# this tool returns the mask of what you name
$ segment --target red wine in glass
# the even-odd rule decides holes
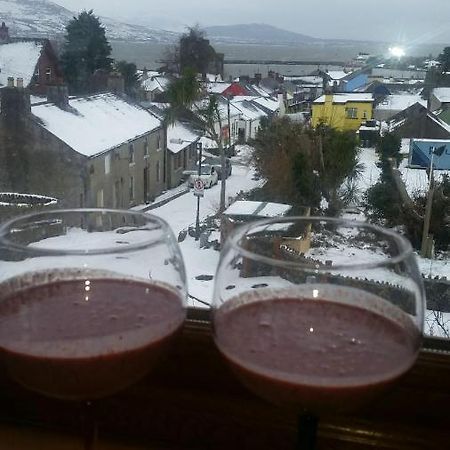
[[[155,216],[131,211],[96,209],[46,211],[16,218],[0,226],[0,353],[12,379],[29,389],[50,397],[84,403],[84,442],[86,450],[93,448],[95,428],[91,404],[93,400],[113,394],[136,382],[150,371],[182,326],[186,312],[186,279],[182,257],[175,238],[167,223]]]
[[[422,281],[410,243],[395,232],[365,223],[325,217],[286,217],[256,221],[238,228],[230,234],[223,248],[216,274],[213,307],[213,322],[215,342],[236,376],[255,394],[275,404],[299,412],[298,448],[305,450],[314,449],[318,417],[354,411],[367,404],[396,383],[413,365],[420,349],[423,325],[424,293]]]

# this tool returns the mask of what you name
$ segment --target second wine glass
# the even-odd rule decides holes
[[[289,407],[300,413],[299,448],[314,449],[315,424],[320,415],[352,410],[370,401],[395,382],[414,364],[420,348],[424,305],[423,286],[410,244],[394,232],[364,223],[338,219],[303,217],[288,217],[257,222],[240,227],[228,239],[223,249],[216,277],[213,321],[216,344],[234,372],[250,390],[273,403]]]

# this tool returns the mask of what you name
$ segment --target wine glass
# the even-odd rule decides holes
[[[0,343],[1,355],[13,380],[30,389],[47,396],[90,404],[92,400],[110,395],[132,384],[147,374],[184,322],[186,311],[186,278],[181,254],[174,236],[167,223],[158,217],[137,212],[100,209],[80,209],[76,210],[55,210],[18,217],[0,226]],[[92,448],[95,433],[93,424],[85,436],[85,449]],[[87,405],[86,416],[91,416],[91,409]]]
[[[270,402],[288,407],[299,413],[298,449],[314,449],[318,417],[325,414],[352,411],[370,401],[395,383],[414,363],[420,350],[424,312],[424,289],[412,249],[408,241],[395,232],[362,222],[324,217],[285,217],[254,222],[240,227],[230,234],[224,245],[216,275],[213,305],[214,340],[220,351],[241,382],[253,392]]]

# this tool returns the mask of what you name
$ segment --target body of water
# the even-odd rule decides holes
[[[216,50],[225,54],[225,60],[292,61],[317,61],[317,64],[310,65],[240,64],[226,64],[224,70],[226,79],[243,75],[253,75],[260,72],[265,77],[270,69],[286,76],[306,75],[317,68],[335,70],[340,67],[323,65],[327,61],[340,61],[344,64],[350,62],[360,51],[376,55],[387,55],[389,45],[378,43],[339,42],[335,43],[325,42],[320,43],[286,46],[288,45],[228,44],[212,44]],[[117,60],[124,60],[135,63],[139,69],[146,67],[150,69],[157,69],[163,65],[161,61],[165,59],[173,45],[165,44],[120,42],[111,42],[113,50],[112,56]],[[432,55],[436,56],[443,50],[444,44],[431,44],[417,46],[406,51],[408,56],[425,56]]]

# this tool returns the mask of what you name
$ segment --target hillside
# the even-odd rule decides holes
[[[64,34],[66,24],[77,14],[48,0],[0,0],[0,21],[4,21],[10,29],[10,36],[33,37],[45,37],[54,38]],[[139,25],[133,25],[124,23],[100,16],[101,23],[105,26],[108,39],[125,41],[165,43],[174,42],[177,38],[179,34],[169,31],[161,30]]]
[[[289,31],[265,24],[239,24],[241,25],[217,26],[206,27],[205,30],[209,38],[213,41],[228,43],[245,43],[288,44],[301,44],[319,42],[320,39],[298,33]]]

